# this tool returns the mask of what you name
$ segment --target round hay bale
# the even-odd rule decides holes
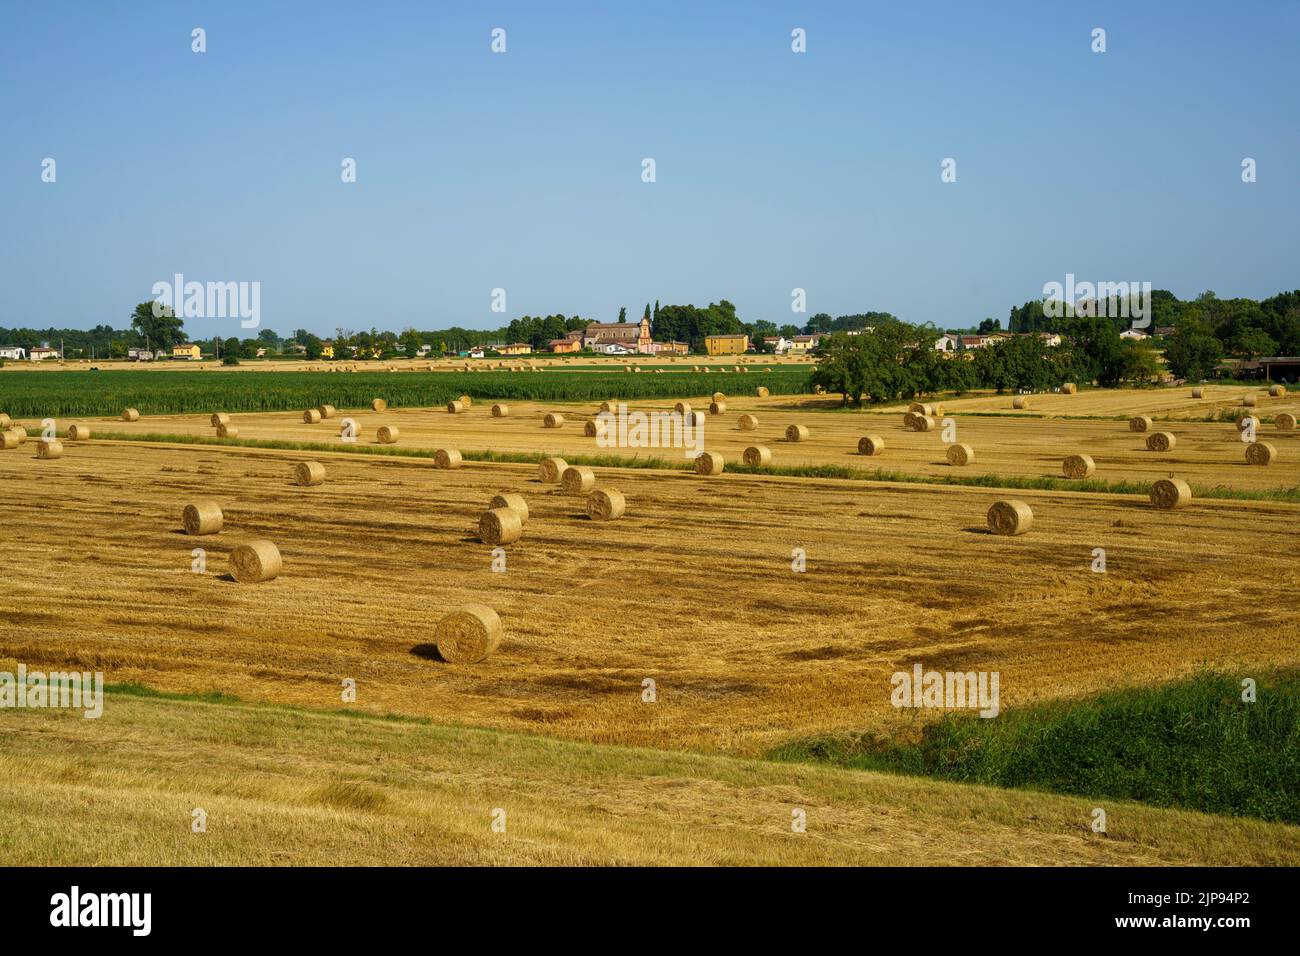
[[[723,456],[716,452],[704,451],[695,458],[695,474],[705,476],[712,476],[724,472],[725,464]]]
[[[490,545],[508,544],[517,541],[522,535],[523,523],[519,513],[510,507],[490,508],[482,514],[479,523],[479,535],[483,543]]]
[[[497,418],[509,417],[509,409],[507,405],[501,404],[494,404],[491,409],[491,416]]]
[[[563,415],[559,413],[548,413],[544,418],[544,427],[549,428],[558,428],[562,426],[565,420]]]
[[[820,385],[816,385],[813,389],[813,394],[818,395],[825,394],[825,390],[824,386]]]
[[[720,415],[726,413],[726,406],[725,402],[715,402],[710,403],[709,410],[710,415]]]
[[[1129,419],[1129,428],[1131,432],[1142,433],[1149,431],[1154,423],[1150,416],[1135,416]]]
[[[617,403],[612,400],[604,401],[599,405],[599,411],[612,413],[617,411]]]
[[[584,435],[587,437],[599,437],[605,434],[606,430],[606,426],[603,420],[593,419],[584,422]]]
[[[1182,479],[1173,478],[1157,480],[1152,486],[1150,493],[1151,503],[1157,508],[1167,510],[1181,508],[1187,505],[1192,499],[1192,492],[1187,482]]]
[[[988,510],[987,521],[989,529],[998,535],[1020,535],[1026,533],[1033,525],[1033,512],[1025,501],[1012,499],[995,502]]]
[[[538,465],[538,479],[544,483],[551,484],[559,483],[563,473],[568,467],[567,463],[563,458],[544,458]]]
[[[765,466],[771,463],[772,457],[770,449],[765,446],[750,446],[745,449],[742,456],[745,464],[749,466]]]
[[[238,437],[238,428],[233,425],[223,424],[217,426],[216,431],[217,437],[222,438],[233,438]]]
[[[906,430],[915,430],[915,421],[918,416],[915,412],[908,411],[903,414],[903,425]]]
[[[374,398],[371,404],[372,410],[376,412],[383,412],[387,410],[388,405],[387,401],[381,398]]]
[[[1162,431],[1149,434],[1146,440],[1146,446],[1147,450],[1161,452],[1165,452],[1174,448],[1176,444],[1176,437],[1171,433]]]
[[[596,479],[593,470],[586,466],[569,466],[563,471],[560,481],[561,490],[564,494],[571,495],[587,494],[594,486]]]
[[[317,409],[322,419],[328,419],[333,417],[337,414],[337,410],[333,405],[327,404],[321,404]]]
[[[293,478],[296,485],[306,487],[321,485],[325,479],[325,469],[322,463],[312,461],[295,463],[293,470]]]
[[[74,424],[68,428],[68,436],[71,441],[85,441],[91,439],[91,430],[88,425],[80,424]]]
[[[913,403],[908,406],[908,411],[912,413],[933,417],[936,413],[936,409],[934,405],[921,403]]]
[[[859,439],[858,446],[858,454],[868,456],[876,456],[882,454],[885,446],[883,438],[875,435],[868,435]]]
[[[12,423],[12,421],[9,415],[5,413],[0,413],[0,429],[6,429],[10,427]]]
[[[473,406],[473,398],[467,394],[462,394],[458,400],[464,408],[469,408]]]
[[[1275,424],[1278,429],[1284,431],[1296,430],[1296,419],[1295,415],[1288,413],[1282,413],[1276,416]]]
[[[678,401],[673,408],[675,412],[684,416],[691,412],[692,408],[689,402],[682,401]]]
[[[1257,404],[1257,397],[1253,394],[1246,394],[1242,400],[1242,405],[1245,407],[1255,407]]]
[[[1196,387],[1191,390],[1191,398],[1196,399],[1202,399],[1204,396],[1204,388]]]
[[[7,430],[0,433],[0,450],[10,450],[18,448],[20,444],[18,437],[11,431]]]
[[[216,427],[229,424],[231,420],[231,416],[227,413],[213,413],[210,420],[212,426]]]
[[[592,520],[611,520],[619,518],[624,514],[626,505],[624,495],[619,491],[612,489],[595,488],[589,494],[586,501],[586,513]]]
[[[360,438],[364,430],[362,423],[350,418],[345,418],[340,421],[339,432],[340,437],[345,437],[350,436],[354,438]]]
[[[453,400],[447,404],[447,410],[449,414],[459,414],[465,412],[465,406],[460,400]]]
[[[1278,382],[1269,387],[1269,395],[1272,397],[1283,397],[1286,395],[1287,391],[1286,387]]]
[[[519,515],[521,523],[526,524],[529,518],[529,510],[526,501],[521,494],[513,493],[503,493],[493,497],[489,504],[489,509],[510,508]]]
[[[140,414],[136,408],[125,408],[121,415],[121,420],[128,422],[134,422],[139,420]]]
[[[186,505],[182,514],[182,522],[185,532],[190,535],[204,535],[218,533],[223,529],[224,516],[219,505],[215,501],[206,500]]]
[[[919,415],[915,415],[913,419],[913,429],[920,432],[926,432],[934,430],[937,426],[935,418],[929,416]]]
[[[26,428],[22,425],[14,424],[8,429],[9,433],[13,435],[19,445],[26,443],[28,436]]]
[[[1246,450],[1246,461],[1252,465],[1269,465],[1277,458],[1277,452],[1276,447],[1267,442],[1258,441],[1247,445]]]
[[[946,458],[949,465],[954,466],[965,466],[974,460],[974,452],[972,446],[966,444],[954,443],[949,446],[946,453]]]
[[[1076,383],[1070,382],[1062,384],[1062,393],[1071,395],[1076,394],[1078,389]]]
[[[1027,396],[1016,396],[1013,400],[1013,409],[1027,409],[1029,406],[1029,400]]]
[[[809,430],[807,426],[793,424],[788,426],[785,431],[785,440],[788,442],[801,442],[807,440],[809,436]]]
[[[37,451],[37,457],[40,459],[56,459],[62,457],[64,450],[62,442],[56,439],[41,439],[38,444]]]
[[[436,449],[434,456],[435,467],[439,469],[452,469],[460,467],[463,459],[461,453],[455,449]]]
[[[380,444],[396,444],[399,438],[399,430],[396,426],[386,425],[382,425],[377,430],[377,439]]]
[[[711,397],[711,402],[726,402],[726,395],[719,391],[715,391]]]
[[[492,609],[480,604],[466,604],[446,615],[435,625],[434,642],[440,657],[447,663],[477,663],[485,659],[499,646],[503,631],[499,616]]]
[[[311,424],[319,423],[322,419],[321,413],[315,409],[305,410],[303,414],[303,419],[304,423]]]
[[[770,393],[769,389],[764,386],[759,386],[756,390],[756,396],[760,398],[764,398],[769,397]]]
[[[1067,456],[1063,463],[1063,473],[1066,478],[1075,479],[1080,479],[1092,476],[1095,471],[1095,462],[1091,456],[1082,454]]]
[[[239,545],[230,554],[230,574],[239,583],[258,583],[275,579],[282,569],[282,559],[277,547],[272,541],[261,539]]]
[[[757,417],[751,414],[742,414],[739,418],[737,423],[739,430],[748,431],[752,431],[757,429],[759,422]]]

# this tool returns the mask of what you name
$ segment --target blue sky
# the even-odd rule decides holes
[[[1204,290],[1259,297],[1298,286],[1300,87],[1295,52],[1300,3],[1280,3],[484,3],[2,2],[0,20],[0,326],[126,326],[132,306],[177,271],[194,281],[260,281],[263,325],[276,329],[496,327],[521,314],[574,313],[611,321],[620,306],[733,300],[742,319],[792,322],[791,289],[806,289],[809,314],[888,310],[910,321],[963,326],[1040,295],[1048,280],[1148,281],[1188,298]],[[187,321],[190,335],[237,334],[237,319]],[[342,158],[356,158],[358,183],[340,182]],[[191,53],[191,28],[207,30],[207,53]],[[492,28],[506,29],[507,53],[490,53]],[[1241,183],[1242,158],[1258,161],[1258,182]],[[807,53],[790,52],[792,28],[807,30]],[[1090,32],[1107,29],[1107,53],[1092,54]],[[957,182],[940,182],[941,160],[956,159]],[[57,183],[41,182],[43,158],[57,160]],[[642,158],[656,159],[657,182],[641,182]],[[490,311],[496,287],[507,290],[506,314]]]

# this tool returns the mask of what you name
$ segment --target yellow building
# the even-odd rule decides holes
[[[532,350],[531,345],[524,343],[514,343],[498,347],[497,352],[502,355],[516,355],[531,354]]]
[[[201,360],[201,350],[197,344],[190,343],[190,344],[172,346],[171,355],[173,359]]]
[[[706,336],[705,341],[706,350],[708,355],[740,354],[748,351],[750,345],[749,336],[745,334],[731,334],[727,335]]]
[[[334,358],[334,349],[333,345],[323,345],[321,349],[321,356],[327,358]]]

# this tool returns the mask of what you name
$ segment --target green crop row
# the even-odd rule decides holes
[[[542,401],[567,402],[705,396],[715,391],[751,393],[761,383],[774,395],[809,393],[809,368],[777,367],[744,375],[731,372],[653,374],[547,371],[541,373],[479,372],[398,373],[376,372],[328,374],[305,372],[188,372],[132,371],[0,372],[0,410],[15,418],[117,416],[124,407],[135,407],[144,415],[225,412],[285,411],[310,408],[326,403],[345,409],[368,407],[374,398],[384,398],[391,407],[425,407],[442,405],[464,393],[483,401]]]

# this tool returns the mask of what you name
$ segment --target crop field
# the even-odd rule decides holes
[[[588,370],[548,369],[540,372],[478,371],[403,372],[361,371],[328,376],[306,371],[260,372],[232,375],[187,371],[123,370],[107,376],[86,372],[12,372],[0,377],[0,406],[14,418],[54,416],[116,416],[127,406],[137,408],[144,414],[223,411],[236,412],[300,409],[330,402],[342,408],[369,407],[372,396],[383,395],[392,407],[438,406],[465,393],[477,398],[501,400],[600,401],[615,393],[628,398],[675,397],[684,394],[709,394],[741,378],[752,388],[763,383],[775,394],[795,394],[808,391],[808,370],[794,365],[753,366],[749,374],[716,371],[696,374],[687,366],[671,369],[671,374],[629,374],[609,368]]]
[[[27,846],[0,843],[28,862],[195,862],[191,848],[148,831],[173,800],[201,793],[240,823],[205,852],[224,862],[308,862],[379,846],[409,862],[882,862],[888,846],[963,841],[964,858],[921,853],[917,862],[1148,863],[1300,863],[1300,830],[1291,825],[1131,804],[1107,841],[1087,831],[1087,799],[770,760],[790,741],[864,734],[915,742],[935,717],[891,702],[891,675],[914,668],[1000,673],[1003,710],[1082,700],[1114,688],[1159,686],[1211,668],[1245,674],[1300,667],[1297,542],[1300,434],[1260,426],[1279,454],[1269,467],[1247,465],[1234,424],[1196,420],[1165,392],[1176,449],[1151,453],[1119,417],[1161,391],[1034,396],[1032,406],[1078,401],[1081,418],[996,416],[1008,396],[944,401],[975,461],[948,466],[940,435],[903,430],[900,409],[843,410],[791,382],[789,394],[729,397],[726,413],[706,418],[704,447],[723,454],[730,470],[709,478],[689,472],[681,449],[604,449],[581,431],[599,399],[632,397],[629,387],[673,381],[678,393],[641,396],[634,408],[668,410],[677,396],[702,409],[714,376],[678,375],[606,377],[573,373],[567,402],[508,397],[510,415],[493,419],[487,399],[456,415],[387,391],[412,377],[316,376],[269,399],[292,410],[260,412],[210,405],[139,419],[59,415],[56,426],[89,423],[91,441],[64,440],[62,458],[35,457],[41,413],[14,415],[32,433],[27,444],[0,452],[8,531],[0,540],[7,595],[0,621],[0,668],[102,671],[111,689],[100,721],[26,713],[0,727],[0,809],[38,834]],[[1199,491],[1185,509],[1158,511],[1142,493],[998,484],[1060,474],[1061,458],[1077,451],[1095,455],[1100,479],[1144,487],[1173,472]],[[472,603],[495,609],[505,627],[500,646],[478,663],[447,663],[435,648],[435,625],[450,610]],[[591,459],[597,487],[622,491],[628,511],[615,521],[592,521],[581,497],[539,480],[536,465],[510,456]],[[479,517],[495,494],[520,494],[529,508],[522,536],[499,553],[480,539]],[[284,562],[277,578],[249,585],[226,574],[233,548],[256,538],[274,541]],[[509,801],[529,820],[508,845],[466,830],[463,809]],[[748,444],[768,445],[775,466],[895,471],[888,479],[730,469]],[[808,803],[838,822],[812,845],[788,848],[790,806]],[[989,533],[985,512],[1008,496],[1032,508],[1033,527],[1021,537]],[[225,524],[217,535],[186,535],[181,510],[204,499],[220,504]],[[54,821],[76,815],[87,837],[75,859],[36,820],[52,806]],[[215,411],[230,411],[239,439],[222,445],[166,440],[212,437]],[[308,393],[339,405],[340,417],[309,426],[300,417]],[[324,465],[323,484],[296,486],[290,472],[305,459]],[[426,455],[438,447],[468,453],[461,468],[441,469]],[[489,372],[476,387],[490,392],[533,377]],[[428,377],[454,396],[478,373]],[[132,807],[132,824],[106,832],[110,807]],[[883,435],[884,455],[857,454],[862,434]],[[344,415],[362,425],[357,444],[339,440]],[[1265,418],[1297,403],[1263,398],[1256,412]],[[373,445],[381,424],[399,428],[397,445]],[[785,442],[786,425],[805,424],[807,441]],[[714,373],[752,388],[767,377]],[[39,767],[42,790],[14,784]],[[563,428],[542,427],[549,411],[565,412]],[[669,467],[623,467],[636,454]],[[755,431],[737,430],[743,412],[760,418]],[[333,836],[304,837],[327,820]],[[395,406],[369,411],[374,396]]]
[[[1280,412],[1300,413],[1300,396],[1293,388],[1280,398],[1269,397],[1269,382],[1259,382],[1253,385],[1201,385],[1203,398],[1193,398],[1191,386],[1141,389],[1112,389],[1090,388],[1072,395],[1060,393],[1044,393],[1030,396],[1028,409],[1012,408],[1013,396],[981,394],[943,400],[945,411],[956,413],[1002,414],[1019,417],[1084,417],[1127,418],[1137,415],[1146,415],[1158,420],[1221,420],[1232,415],[1253,414],[1267,420]],[[1258,405],[1249,409],[1243,407],[1242,400],[1246,395],[1254,395]]]
[[[1257,435],[1277,448],[1277,459],[1269,466],[1249,465],[1238,428],[1229,421],[1168,420],[1156,427],[1174,434],[1178,442],[1168,453],[1147,450],[1145,434],[1131,432],[1124,419],[1014,417],[967,411],[963,404],[990,400],[968,399],[944,404],[955,425],[953,438],[974,448],[975,460],[964,466],[948,465],[942,428],[922,434],[903,428],[902,409],[857,411],[830,408],[822,397],[776,394],[769,398],[728,397],[726,413],[704,418],[703,448],[721,453],[730,469],[740,465],[745,448],[759,444],[771,449],[773,470],[826,466],[864,477],[883,477],[957,483],[1050,480],[1062,488],[1083,488],[1063,480],[1062,461],[1071,454],[1089,454],[1096,461],[1095,485],[1144,492],[1151,482],[1174,473],[1190,482],[1197,494],[1224,496],[1269,496],[1300,502],[1300,430],[1284,431],[1268,421],[1282,411],[1300,415],[1300,401],[1263,399],[1254,411],[1262,419]],[[682,449],[608,449],[584,434],[584,425],[596,416],[598,405],[509,401],[509,415],[494,419],[489,401],[477,402],[462,414],[450,415],[442,408],[390,408],[382,413],[369,410],[371,394],[362,391],[365,400],[340,413],[362,426],[355,443],[341,441],[338,418],[306,425],[300,411],[234,415],[240,441],[297,443],[400,453],[451,447],[460,451],[656,459],[685,469],[690,464]],[[210,407],[195,415],[145,415],[137,422],[90,418],[57,420],[60,430],[75,421],[88,421],[93,432],[140,437],[155,435],[213,439]],[[628,400],[629,410],[669,411],[673,403],[664,397]],[[858,453],[859,438],[874,434],[884,439],[884,453],[869,457]],[[375,444],[380,425],[397,426],[400,438],[392,447]],[[808,427],[807,441],[786,442],[784,429],[792,424]],[[550,411],[564,412],[565,424],[559,429],[543,428],[543,417]],[[1125,396],[1139,403],[1146,393],[1134,391],[1107,400],[1106,408],[1120,410]],[[759,427],[749,432],[738,428],[742,414],[756,415]],[[688,395],[695,409],[708,409],[707,395]],[[34,432],[39,420],[27,419],[27,427]]]

